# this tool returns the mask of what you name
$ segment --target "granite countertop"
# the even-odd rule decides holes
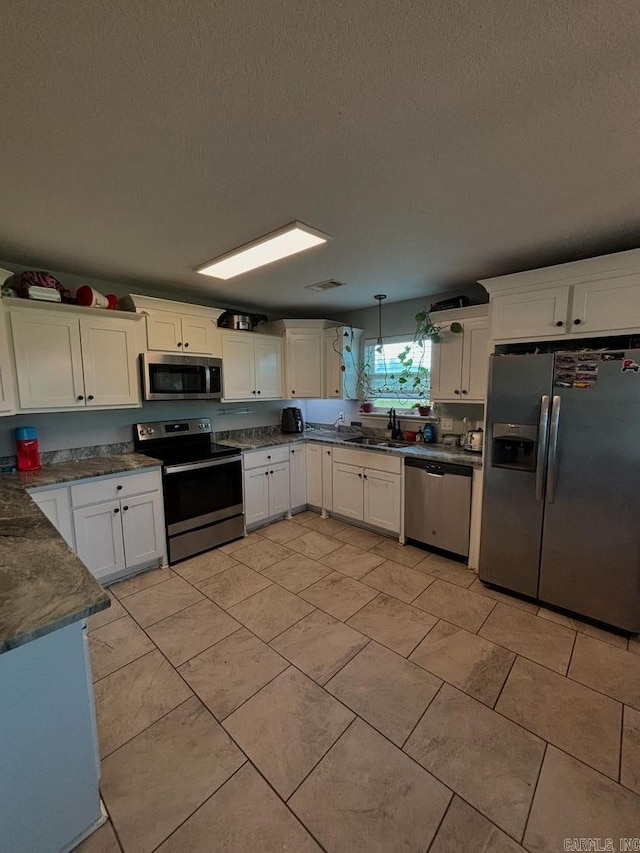
[[[245,450],[253,450],[304,441],[314,441],[346,446],[378,453],[384,453],[400,456],[421,456],[430,458],[435,461],[448,462],[467,465],[476,468],[482,468],[482,454],[464,450],[460,448],[451,448],[435,444],[412,443],[400,448],[388,448],[363,445],[352,441],[354,435],[329,429],[308,429],[302,434],[265,433],[235,438],[225,437],[220,439],[222,443]]]
[[[29,495],[28,489],[92,477],[141,469],[159,465],[159,461],[139,454],[125,454],[120,456],[95,458],[49,466],[38,471],[0,474],[0,654],[104,609],[110,605],[109,595],[67,544]]]

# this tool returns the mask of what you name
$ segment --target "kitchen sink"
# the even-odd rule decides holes
[[[349,443],[355,443],[363,446],[383,448],[403,448],[411,445],[413,443],[393,440],[380,439],[364,437],[355,437],[357,438],[348,439]]]

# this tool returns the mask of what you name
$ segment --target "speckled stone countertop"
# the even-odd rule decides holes
[[[410,443],[400,448],[388,448],[362,445],[351,440],[359,435],[360,431],[347,428],[343,431],[328,429],[306,429],[303,434],[284,434],[280,432],[270,431],[270,428],[249,430],[240,435],[217,434],[217,440],[225,444],[247,450],[258,449],[302,441],[314,441],[352,447],[357,449],[406,457],[426,457],[435,461],[455,463],[477,468],[482,468],[482,454],[435,444]]]
[[[106,608],[110,602],[109,596],[81,561],[69,548],[61,536],[28,494],[28,489],[156,466],[160,464],[157,460],[137,454],[126,454],[121,456],[107,457],[62,463],[35,472],[0,474],[0,653],[8,651]]]

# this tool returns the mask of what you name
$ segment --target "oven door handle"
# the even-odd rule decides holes
[[[235,456],[223,457],[222,459],[174,465],[170,465],[164,468],[164,473],[168,475],[196,470],[206,468],[215,467],[234,462],[241,462],[242,456]]]

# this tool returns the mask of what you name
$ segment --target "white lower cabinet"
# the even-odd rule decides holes
[[[290,467],[288,459],[279,462],[277,458],[272,459],[268,464],[257,467],[251,467],[255,462],[266,458],[262,450],[255,454],[245,454],[244,461],[244,498],[245,520],[247,528],[252,527],[276,516],[283,516],[290,511]],[[272,455],[280,458],[284,449],[288,458],[289,448],[279,448]]]
[[[71,549],[75,551],[75,544],[69,490],[68,486],[56,486],[31,492],[31,497],[49,520],[63,537]]]
[[[307,496],[306,503],[313,507],[318,508],[322,508],[323,498],[322,463],[322,445],[316,444],[308,444],[306,448],[306,466],[307,488]]]
[[[111,581],[133,569],[166,564],[164,511],[160,470],[154,470],[94,478],[67,485],[44,488],[30,492],[35,502],[97,579],[103,583]]]
[[[164,549],[164,524],[162,495],[157,493],[145,494],[121,500],[121,515],[125,560],[125,565],[128,567],[146,564],[158,559]]]
[[[363,475],[364,483],[364,505],[363,522],[396,534],[400,529],[400,475],[366,469]]]
[[[165,535],[162,497],[160,491],[73,509],[73,519],[78,555],[96,577],[103,582],[110,580],[127,569],[163,563],[165,550],[164,539]]]
[[[397,534],[400,529],[400,475],[345,464],[333,463],[333,513]]]
[[[77,554],[97,579],[106,578],[121,572],[125,569],[124,541],[120,516],[120,501],[115,500],[110,502],[73,510],[73,520],[76,533]]]
[[[364,511],[363,468],[351,465],[334,463],[332,472],[333,482],[333,509],[334,513],[356,520],[363,521]]]
[[[289,470],[290,468],[290,504],[292,509],[303,507],[307,504],[307,446],[302,443],[290,447]]]

